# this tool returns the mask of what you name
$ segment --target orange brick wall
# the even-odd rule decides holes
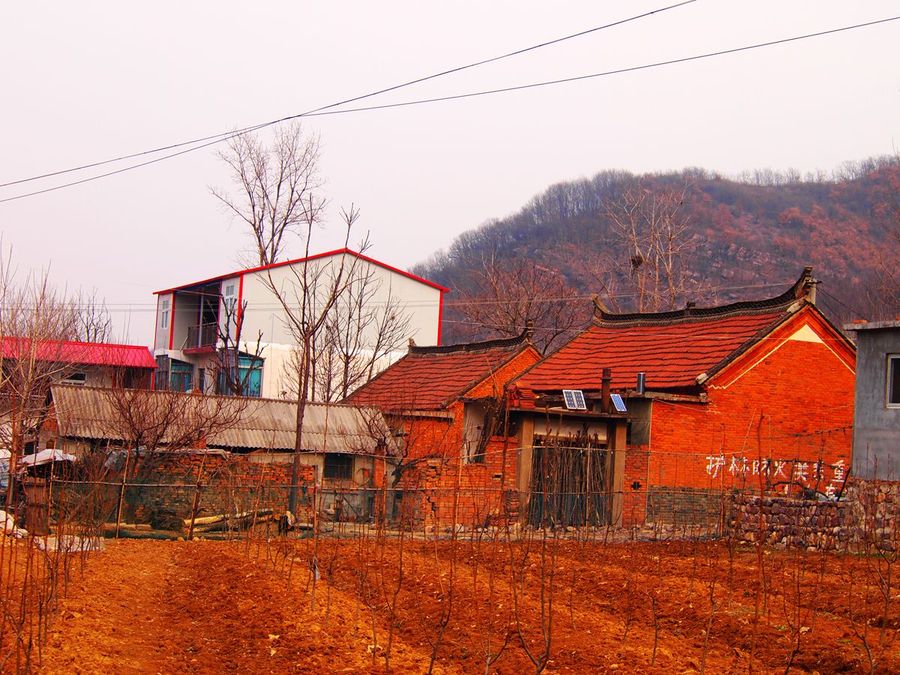
[[[460,401],[451,405],[448,410],[454,416],[453,420],[419,419],[407,419],[403,425],[407,429],[408,455],[405,462],[413,467],[404,471],[396,487],[404,491],[406,515],[417,522],[423,521],[436,526],[445,526],[453,522],[454,508],[457,515],[456,522],[469,526],[477,526],[497,517],[499,512],[502,483],[509,489],[514,489],[518,439],[513,437],[506,440],[505,482],[501,477],[504,471],[504,438],[493,436],[487,444],[484,462],[474,463],[462,461],[464,406]]]
[[[709,381],[707,404],[653,401],[649,464],[643,467],[638,461],[626,462],[625,494],[636,479],[651,493],[656,486],[713,490],[774,488],[781,491],[789,489],[783,483],[792,482],[830,494],[838,490],[851,463],[854,381],[852,352],[839,352],[836,345],[794,340],[773,340]],[[640,508],[633,507],[636,522],[640,522]]]
[[[466,526],[478,526],[497,520],[501,511],[502,485],[508,490],[515,489],[518,439],[512,438],[492,437],[487,446],[484,463],[462,462],[463,444],[464,403],[457,401],[445,410],[454,416],[452,420],[407,418],[403,424],[407,432],[407,460],[429,458],[416,464],[415,469],[405,472],[397,486],[406,492],[404,508],[412,518],[439,527],[452,524],[455,510],[457,522]],[[529,349],[518,355],[492,375],[466,393],[466,398],[502,397],[504,385],[540,358],[536,350]],[[504,465],[504,446],[506,450],[506,461]]]

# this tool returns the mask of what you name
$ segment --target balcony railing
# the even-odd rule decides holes
[[[217,323],[207,323],[205,324],[194,325],[188,327],[187,339],[185,347],[187,349],[210,347],[214,347],[217,345],[219,334]]]

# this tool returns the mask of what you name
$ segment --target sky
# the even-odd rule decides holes
[[[899,152],[900,137],[900,23],[896,22],[700,61],[527,90],[425,105],[306,118],[303,129],[321,139],[321,170],[330,207],[310,246],[316,252],[341,246],[340,209],[354,205],[362,212],[353,243],[369,232],[372,256],[404,269],[426,259],[465,230],[512,213],[554,182],[588,177],[602,170],[663,171],[698,166],[733,176],[752,169],[834,170],[846,161]],[[383,2],[5,3],[0,10],[0,184],[272,120],[660,8],[677,1],[593,1]],[[112,311],[118,339],[150,345],[156,290],[239,269],[251,242],[209,190],[231,186],[227,170],[213,146],[131,171],[0,205],[0,233],[21,278],[49,267],[51,279],[61,288],[95,290]],[[900,1],[699,0],[684,6],[507,59],[375,97],[357,105],[392,103],[583,75],[747,45],[900,15]],[[127,166],[127,162],[0,189],[0,200]],[[288,253],[302,254],[302,242],[296,240]]]

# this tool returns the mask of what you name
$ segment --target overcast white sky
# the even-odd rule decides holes
[[[421,261],[466,229],[512,212],[551,183],[616,168],[638,172],[699,166],[732,174],[755,168],[833,169],[844,161],[897,152],[900,140],[900,22],[698,62],[515,93],[415,107],[312,118],[304,126],[320,136],[332,225],[340,206],[355,203],[362,211],[361,228],[371,230],[374,257],[404,268]],[[272,119],[661,7],[666,0],[620,2],[417,2],[307,2],[7,3],[0,10],[0,183]],[[0,205],[0,230],[21,271],[49,264],[57,284],[98,290],[111,306],[119,329],[134,343],[150,343],[155,290],[233,270],[249,241],[209,193],[208,186],[228,186],[228,175],[211,148],[110,178]],[[372,99],[374,104],[443,95],[603,71],[817,31],[900,14],[900,2],[700,0],[694,4],[524,55]],[[56,179],[0,189],[0,199],[62,182]],[[319,233],[312,248],[322,251],[337,245],[334,226]]]

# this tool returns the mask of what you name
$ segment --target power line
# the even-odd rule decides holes
[[[569,83],[679,64],[726,55],[794,42],[896,21],[900,15],[867,22],[733,48],[651,63],[571,77],[453,95],[341,110],[332,110],[333,107],[395,89],[403,85],[358,97],[310,111],[286,117],[249,128],[250,131],[298,118],[380,110],[471,98]],[[220,137],[206,137],[215,139],[181,151],[112,171],[48,188],[1,199],[0,204],[42,194],[89,182],[135,169],[192,152],[246,133],[246,129]]]
[[[456,100],[530,89],[574,82],[684,63],[747,51],[799,41],[895,21],[900,19],[899,15],[868,22],[796,36],[695,55],[634,66],[571,77],[479,91],[375,106],[369,106],[319,113],[311,113],[310,116],[317,116],[321,114],[339,114],[377,110]]]
[[[513,298],[505,300],[498,299],[494,300],[450,300],[443,303],[443,307],[453,307],[487,305],[512,305],[525,301],[521,299]],[[99,303],[99,308],[104,308],[110,311],[118,311],[114,308],[134,309],[138,311],[156,311],[157,302],[105,302]],[[771,288],[782,288],[790,286],[791,282],[752,284],[733,286],[713,287],[710,292]],[[590,300],[594,294],[532,298],[533,303],[560,302],[578,302]],[[245,311],[279,310],[283,308],[282,303],[272,302],[250,304]],[[403,306],[418,307],[427,307],[440,305],[440,300],[404,301]],[[176,290],[176,294],[204,297],[222,297],[218,295],[187,290]],[[98,307],[96,303],[84,302],[80,303],[66,303],[66,308],[81,309]],[[604,298],[631,298],[638,297],[639,293],[620,293],[600,296]],[[394,301],[370,301],[362,303],[363,306],[385,306]],[[30,310],[35,308],[27,306],[15,308]],[[289,303],[289,307],[299,308],[299,305],[293,305]],[[0,307],[9,310],[12,306]]]
[[[696,2],[698,0],[684,0],[684,1],[574,33],[499,55],[452,68],[360,95],[355,96],[301,113],[288,116],[254,125],[134,153],[16,180],[0,184],[0,188],[16,185],[105,165],[174,149],[190,145],[202,144],[185,152],[190,152],[247,133],[295,119],[316,114],[320,114],[337,107],[387,93],[459,72],[496,62],[600,31],[632,22],[663,12]],[[144,166],[153,162],[144,162],[129,168]],[[94,177],[101,178],[118,172],[111,172]],[[173,157],[185,153],[181,152],[168,156]]]

